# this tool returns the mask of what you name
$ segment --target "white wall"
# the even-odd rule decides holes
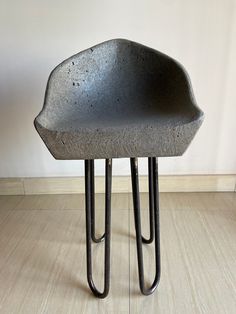
[[[183,157],[173,158],[161,158],[160,163],[160,174],[195,174],[236,173],[236,147],[235,143],[236,127],[236,61],[236,17],[235,12],[236,0],[121,0],[117,1],[107,0],[63,0],[38,1],[34,0],[0,0],[0,160],[0,177],[35,176],[72,176],[83,175],[83,161],[56,161],[49,153],[33,127],[33,120],[42,107],[47,78],[50,72],[59,62],[81,50],[108,39],[120,37],[130,39],[144,44],[166,53],[183,63],[190,75],[197,101],[206,115],[205,122],[188,150]],[[129,162],[126,158],[114,161],[114,174],[129,175]],[[146,173],[146,163],[142,161],[140,171]],[[102,163],[98,161],[98,174],[102,174]]]

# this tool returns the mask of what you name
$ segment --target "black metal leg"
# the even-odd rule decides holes
[[[160,278],[160,248],[159,225],[159,202],[158,179],[158,170],[157,161],[155,157],[149,158],[149,198],[151,193],[153,196],[153,211],[150,210],[150,218],[154,218],[155,247],[155,271],[156,271],[154,280],[150,287],[145,287],[144,278],[143,256],[142,247],[142,242],[150,243],[151,237],[152,239],[151,230],[152,226],[150,221],[150,239],[147,240],[142,238],[141,229],[140,206],[139,190],[138,173],[138,162],[137,158],[130,158],[131,166],[132,183],[133,195],[133,199],[134,215],[136,234],[137,256],[138,262],[139,280],[140,290],[144,295],[148,295],[154,292],[159,282]],[[150,176],[151,172],[153,176]]]
[[[105,242],[104,265],[104,288],[102,292],[98,291],[94,283],[92,275],[92,250],[91,246],[92,242],[92,226],[94,226],[94,221],[92,222],[92,198],[94,201],[94,191],[93,184],[91,184],[91,180],[93,171],[93,164],[90,160],[85,160],[85,191],[86,197],[85,201],[86,213],[86,244],[87,266],[87,278],[90,288],[95,296],[100,298],[104,298],[108,295],[110,283],[110,249],[111,227],[111,192],[112,170],[112,159],[106,159],[106,174],[105,193],[106,197],[105,202],[105,231],[104,238]]]
[[[146,244],[149,244],[153,242],[154,236],[154,197],[153,174],[153,163],[152,159],[154,158],[149,157],[148,160],[148,169],[149,193],[149,219],[150,231],[150,235],[148,239],[147,239],[142,236],[142,242]]]
[[[91,237],[93,241],[93,242],[98,243],[104,240],[105,234],[103,234],[100,238],[96,238],[95,233],[95,192],[94,175],[94,160],[89,160],[90,164],[90,173],[91,195],[90,202],[91,200]]]

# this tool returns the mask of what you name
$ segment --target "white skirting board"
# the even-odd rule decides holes
[[[84,177],[46,177],[42,178],[0,178],[0,195],[20,195],[43,194],[61,194],[84,193]],[[222,192],[227,191],[236,192],[236,174],[234,175],[196,175],[160,176],[159,179],[160,192]],[[112,193],[129,193],[132,191],[131,184],[131,180],[129,176],[113,176],[112,181]],[[140,186],[140,192],[148,192],[148,176],[140,176],[139,180]],[[96,193],[104,193],[104,177],[96,177]]]

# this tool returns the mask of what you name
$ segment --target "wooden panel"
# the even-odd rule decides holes
[[[235,191],[236,175],[195,175],[191,176],[185,175],[187,176],[162,176],[160,179],[160,191],[165,192],[194,192],[225,191]]]
[[[84,193],[84,177],[79,177],[63,178],[57,177],[59,178],[26,178],[22,181],[24,181],[25,194],[53,194],[80,193]],[[113,193],[121,193],[128,192],[128,188],[130,179],[129,177],[113,177],[112,188]],[[105,193],[105,181],[104,177],[97,176],[95,180],[95,187],[96,193]]]
[[[214,313],[221,314],[235,314],[236,303],[236,193],[161,193],[161,246],[162,274],[159,288],[153,295],[146,297],[140,294],[138,280],[135,235],[132,211],[128,210],[127,194],[115,194],[113,198],[118,207],[112,213],[111,287],[110,295],[104,300],[95,299],[88,288],[86,278],[85,231],[85,211],[79,210],[83,195],[50,195],[8,196],[0,197],[0,303],[1,313],[87,313],[134,314],[138,313],[187,314],[191,313],[196,314]],[[102,288],[103,258],[103,244],[93,245],[94,265],[94,280],[98,286]],[[145,260],[145,275],[147,282],[152,280],[154,273],[154,262],[153,246],[143,245]],[[104,209],[98,209],[96,213],[96,229],[98,235],[104,231]],[[142,215],[143,234],[148,235],[148,210],[143,210]],[[100,196],[97,200],[98,208],[104,208]],[[147,194],[142,194],[143,204],[147,204]]]
[[[128,217],[128,210],[112,211],[112,240],[111,263],[111,287],[109,297],[104,300],[96,299],[89,290],[86,278],[85,216],[83,211],[73,210],[63,210],[64,205],[58,208],[61,210],[37,210],[40,202],[32,197],[27,210],[21,209],[10,211],[0,211],[0,249],[1,253],[0,260],[0,303],[1,313],[82,313],[120,313],[129,314],[129,260],[128,231],[129,226]],[[93,245],[94,279],[98,288],[102,289],[103,283],[103,244]],[[104,210],[96,210],[97,234],[101,234],[104,230]]]
[[[141,296],[139,291],[135,235],[132,211],[131,214],[131,222],[130,253],[131,257],[130,266],[130,313],[160,313],[164,314],[175,313],[185,313],[200,314],[211,313],[234,314],[236,306],[236,224],[235,216],[236,210],[236,197],[233,204],[224,210],[218,210],[217,199],[213,199],[210,193],[208,198],[207,204],[201,204],[201,198],[198,196],[198,206],[204,210],[197,210],[195,205],[193,208],[178,210],[175,195],[172,201],[172,209],[161,211],[161,248],[162,272],[160,284],[157,291],[149,297]],[[143,245],[146,283],[150,284],[154,277],[154,253],[153,246]],[[147,211],[142,211],[143,234],[148,235],[148,216]],[[187,193],[188,205],[192,202],[193,193]],[[217,209],[215,210],[205,210],[204,206]],[[224,192],[221,197],[224,204]],[[169,203],[173,195],[169,195]]]
[[[54,178],[44,178],[0,179],[0,195],[11,195],[24,194],[28,195],[33,194],[63,194],[84,193],[84,177],[56,177]],[[160,192],[198,192],[235,191],[236,179],[236,175],[199,175],[191,176],[185,175],[187,176],[160,176]],[[132,190],[130,177],[126,176],[114,176],[112,180],[112,193],[124,193],[131,192]],[[96,193],[104,193],[105,189],[105,182],[104,177],[97,176],[95,181]],[[147,176],[140,176],[140,192],[148,192],[148,180]]]
[[[11,210],[16,208],[21,202],[24,198],[24,196],[22,195],[0,195],[0,210]]]
[[[85,210],[85,198],[84,194],[43,194],[39,195],[30,195],[20,196],[23,198],[14,208],[17,210],[70,210]],[[129,207],[129,193],[124,193],[122,194],[114,194],[111,201],[112,210],[127,210]],[[96,210],[101,208],[104,212],[105,206],[105,194],[97,193],[95,197],[95,204]],[[12,198],[17,197],[15,196],[0,196],[0,207],[1,205],[1,198],[11,198],[5,201],[2,207],[6,209],[6,203],[10,201],[13,203],[13,200],[11,201]],[[115,196],[118,195],[118,197]]]
[[[0,178],[0,195],[23,195],[24,193],[23,179],[19,178]]]
[[[84,182],[83,178],[70,177],[70,178],[66,177],[64,178],[57,177],[53,178],[25,178],[24,180],[24,184],[25,194],[55,194],[80,193],[84,193]]]

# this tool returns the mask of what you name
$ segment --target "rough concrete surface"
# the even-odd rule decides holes
[[[161,52],[131,41],[123,39],[113,39],[97,45],[81,52],[67,59],[57,66],[51,73],[48,81],[43,109],[35,119],[35,127],[51,153],[57,159],[98,159],[103,158],[173,156],[182,155],[187,148],[201,124],[205,116],[196,104],[188,75],[182,66],[176,61]]]

